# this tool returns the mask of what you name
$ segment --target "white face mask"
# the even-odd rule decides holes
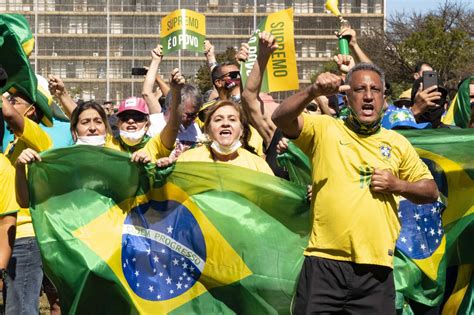
[[[86,145],[99,146],[104,146],[106,138],[106,136],[104,135],[99,135],[95,136],[81,136],[77,138],[76,144]]]
[[[140,129],[142,130],[138,130],[134,132],[130,132],[122,130],[120,130],[120,137],[124,143],[128,145],[129,146],[134,146],[140,143],[143,138],[144,137],[146,132],[145,128]]]
[[[211,147],[216,153],[223,155],[229,155],[235,152],[240,148],[242,144],[241,144],[240,140],[236,140],[232,145],[228,146],[223,146],[218,143],[219,142],[214,141],[212,142]]]
[[[235,94],[237,95],[232,95],[230,96],[230,100],[235,101],[233,102],[240,103],[241,101],[241,95],[239,94]]]

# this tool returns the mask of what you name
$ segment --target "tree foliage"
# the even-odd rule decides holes
[[[211,79],[211,75],[208,66],[207,61],[200,66],[197,72],[196,77],[196,82],[198,87],[203,94],[208,90],[214,88]],[[216,59],[218,63],[227,62],[236,62],[235,58],[237,51],[232,47],[228,47],[225,52],[216,54]]]
[[[409,15],[404,12],[387,18],[387,28],[385,33],[374,31],[371,35],[359,40],[361,46],[374,62],[384,68],[389,81],[395,82],[400,86],[411,86],[415,66],[417,62],[422,61],[430,63],[437,72],[442,84],[449,88],[455,88],[460,79],[474,72],[474,40],[474,12],[467,5],[457,1],[446,0],[443,4],[425,14],[413,13]]]

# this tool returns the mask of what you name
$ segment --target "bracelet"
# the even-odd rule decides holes
[[[214,61],[216,62],[209,62],[208,65],[209,68],[212,68],[218,65],[218,62]]]

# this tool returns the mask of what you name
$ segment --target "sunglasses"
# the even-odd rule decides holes
[[[127,111],[129,112],[124,112],[119,115],[120,120],[123,121],[127,121],[131,119],[135,121],[136,122],[142,122],[146,121],[148,117],[145,114],[137,112]]]
[[[7,98],[11,105],[23,105],[30,106],[33,105],[27,102],[21,98],[14,96],[10,96]]]
[[[195,118],[197,117],[199,112],[195,112],[197,113],[184,113],[185,116],[191,119]]]
[[[219,77],[219,79],[221,79],[227,77],[227,76],[232,79],[236,79],[240,78],[240,72],[238,71],[233,71],[229,72]]]

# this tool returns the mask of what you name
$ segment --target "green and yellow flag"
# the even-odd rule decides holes
[[[422,158],[431,170],[442,196],[442,201],[429,206],[423,205],[411,206],[411,212],[401,212],[402,231],[397,243],[397,254],[395,258],[395,277],[398,293],[410,299],[429,306],[441,305],[445,291],[446,269],[450,266],[455,266],[474,263],[474,255],[470,247],[471,241],[474,234],[474,161],[472,157],[474,145],[474,134],[472,130],[448,129],[412,131],[402,132],[415,147]],[[409,237],[405,237],[405,244],[412,244],[410,252],[407,246],[401,246],[404,230]],[[399,210],[402,210],[402,202]]]
[[[180,49],[198,52],[204,52],[204,42],[206,34],[206,29],[205,16],[194,11],[183,9],[172,12],[161,20],[161,27],[160,42],[163,47],[163,54],[166,55],[179,50]]]
[[[119,152],[93,147],[78,146],[42,153],[42,162],[33,164],[29,170],[32,216],[46,271],[58,289],[64,312],[81,313],[92,312],[121,314],[150,313],[249,313],[253,314],[288,313],[310,228],[309,204],[305,201],[306,190],[304,186],[238,167],[212,163],[179,163],[172,169],[153,171],[129,162],[129,157]],[[402,200],[398,212],[402,227],[394,262],[394,274],[397,292],[397,308],[409,314],[408,300],[413,300],[429,306],[441,305],[445,291],[446,269],[450,266],[461,266],[456,285],[446,309],[462,314],[463,310],[472,310],[473,283],[472,279],[474,220],[474,133],[469,129],[408,131],[403,133],[413,144],[430,169],[443,197],[438,202],[427,205],[414,205]],[[307,169],[307,164],[299,162],[300,167]]]
[[[467,128],[471,118],[471,114],[470,91],[470,84],[474,84],[474,75],[469,78],[465,79],[459,87],[458,91],[455,96],[451,103],[446,115],[442,118],[442,122],[448,125],[454,125],[458,126],[462,128]]]
[[[37,82],[36,77],[30,65],[28,57],[32,51],[34,44],[34,39],[28,22],[25,17],[19,14],[0,14],[0,65],[4,68],[8,75],[8,79],[6,83],[0,90],[2,94],[7,91],[12,93],[19,91],[26,96],[33,102],[36,102],[36,94]]]
[[[130,162],[128,156],[117,151],[87,146],[76,146],[70,148],[53,150],[42,154],[42,162],[33,164],[29,170],[33,222],[43,259],[45,271],[57,287],[60,297],[62,310],[66,313],[155,314],[171,313],[176,314],[230,314],[234,313],[257,314],[288,313],[296,281],[300,270],[309,229],[308,205],[305,199],[306,188],[265,174],[242,168],[213,163],[178,163],[170,174],[170,169],[153,172]]]
[[[258,55],[258,43],[259,41],[258,34],[264,31],[272,33],[274,35],[279,47],[271,56],[268,62],[261,87],[261,92],[272,92],[294,90],[299,89],[299,84],[296,60],[294,37],[293,14],[293,8],[284,10],[273,13],[266,17],[259,23],[258,27],[249,40],[249,57],[247,61],[242,63],[240,69],[242,81],[244,86],[256,60]]]

